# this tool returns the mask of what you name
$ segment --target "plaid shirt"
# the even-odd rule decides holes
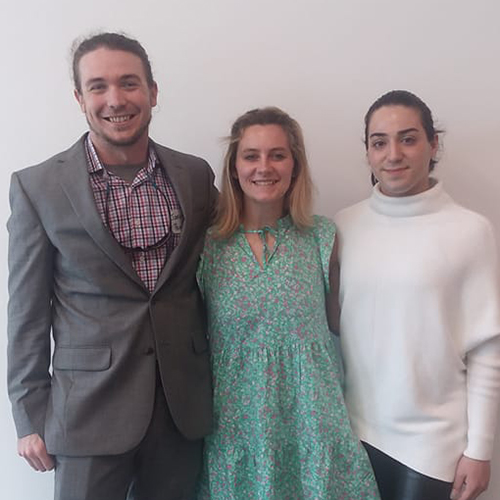
[[[166,262],[179,242],[183,223],[182,211],[173,187],[159,161],[153,147],[149,146],[147,167],[141,169],[131,184],[117,176],[106,171],[99,159],[89,135],[85,142],[91,186],[98,211],[104,224],[116,240],[130,257],[133,267],[150,292],[154,289],[157,280]]]

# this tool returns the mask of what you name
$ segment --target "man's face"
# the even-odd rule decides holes
[[[79,73],[81,85],[81,91],[75,90],[75,95],[86,118],[89,125],[91,139],[98,152],[104,152],[118,148],[142,147],[147,144],[148,136],[148,128],[151,118],[151,111],[157,101],[157,87],[155,82],[152,86],[148,84],[141,59],[133,53],[117,50],[112,50],[102,47],[84,55],[79,62]]]

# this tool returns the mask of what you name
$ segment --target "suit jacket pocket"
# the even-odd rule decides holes
[[[102,371],[109,369],[111,362],[111,348],[108,346],[98,346],[94,347],[88,346],[83,346],[79,347],[56,347],[53,359],[53,369],[64,370]]]

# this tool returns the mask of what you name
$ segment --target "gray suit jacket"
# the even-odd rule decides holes
[[[178,429],[188,438],[200,438],[211,430],[212,401],[205,314],[195,277],[198,260],[216,196],[211,169],[205,161],[155,144],[157,154],[175,188],[185,218],[180,243],[166,263],[153,293],[148,292],[123,251],[104,226],[96,208],[90,185],[82,138],[68,150],[38,165],[13,174],[10,194],[11,216],[8,222],[9,237],[8,385],[18,437],[37,432],[44,438],[49,453],[79,456],[123,453],[139,443],[147,428],[153,408],[157,361],[170,410]]]

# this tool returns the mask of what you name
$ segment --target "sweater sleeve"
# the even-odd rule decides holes
[[[468,265],[464,273],[464,283],[459,300],[462,325],[461,342],[462,353],[464,357],[484,343],[500,335],[500,286],[497,249],[492,226],[485,218],[478,216],[474,229],[470,234],[468,245],[469,249]]]
[[[500,396],[500,337],[496,337],[477,347],[467,355],[467,393],[468,431],[467,435],[468,443],[464,454],[471,458],[481,460],[490,460],[492,456],[495,432],[497,427]]]
[[[463,310],[466,311],[463,348],[465,352],[467,369],[467,386],[468,442],[464,454],[471,458],[481,460],[490,460],[492,456],[495,432],[498,420],[498,410],[500,398],[500,293],[497,251],[492,228],[488,221],[483,219],[476,234],[473,263],[469,271],[465,293],[462,298]]]

